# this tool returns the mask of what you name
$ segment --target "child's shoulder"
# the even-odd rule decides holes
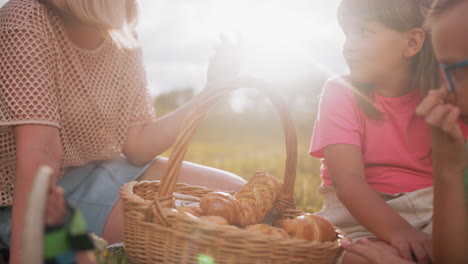
[[[342,75],[344,76],[335,76],[328,79],[325,83],[323,87],[323,96],[339,97],[344,98],[353,98],[353,89],[354,89],[348,76]]]

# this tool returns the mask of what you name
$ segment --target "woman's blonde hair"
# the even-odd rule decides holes
[[[138,18],[138,7],[137,0],[55,0],[58,2],[65,8],[65,11],[76,17],[78,19],[86,24],[93,25],[100,29],[105,34],[111,38],[116,45],[122,48],[129,48],[137,46],[137,41],[134,31]]]
[[[351,20],[375,21],[399,32],[406,32],[415,28],[423,28],[426,15],[434,0],[343,0],[338,9],[338,20],[341,27],[345,27]],[[422,93],[426,94],[429,90],[438,88],[440,84],[440,77],[438,65],[432,46],[430,32],[425,30],[426,37],[423,45],[419,53],[413,58],[411,70],[412,82],[413,89],[421,89]],[[361,107],[369,117],[380,120],[384,114],[375,108],[369,97],[371,87],[356,85],[358,102]]]

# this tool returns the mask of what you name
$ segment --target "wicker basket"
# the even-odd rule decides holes
[[[294,217],[304,213],[295,208],[293,197],[297,158],[297,145],[295,129],[286,105],[281,98],[272,93],[271,85],[261,80],[251,79],[236,82],[223,89],[213,90],[205,94],[201,104],[193,111],[184,124],[171,154],[167,168],[161,181],[147,181],[126,183],[121,189],[121,196],[123,200],[124,224],[124,239],[125,249],[132,263],[144,264],[165,263],[221,264],[228,263],[334,263],[341,252],[339,241],[345,235],[337,228],[337,239],[333,242],[312,242],[299,239],[284,239],[261,234],[235,227],[212,224],[170,209],[174,207],[174,193],[178,193],[198,197],[210,192],[215,191],[202,187],[176,183],[183,159],[195,129],[211,106],[217,102],[220,97],[242,86],[254,87],[266,93],[279,113],[285,133],[287,155],[283,187],[273,209],[268,218],[276,225],[283,219]]]

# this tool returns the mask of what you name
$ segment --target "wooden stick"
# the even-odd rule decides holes
[[[45,219],[44,219],[47,197],[49,191],[51,175],[52,175],[52,169],[47,166],[41,166],[35,178],[34,182],[28,201],[27,209],[25,214],[24,227],[22,238],[21,263],[24,264],[39,264],[43,263],[43,253],[44,223]]]

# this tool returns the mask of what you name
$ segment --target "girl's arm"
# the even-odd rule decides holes
[[[412,251],[421,263],[427,263],[432,253],[430,236],[414,228],[404,219],[398,214],[368,185],[365,179],[365,172],[360,148],[356,146],[348,144],[336,144],[325,147],[324,152],[325,161],[330,175],[335,185],[337,196],[357,221],[380,239],[385,241],[399,250],[401,256],[409,261],[413,260],[411,253]]]
[[[20,263],[21,238],[22,234],[24,219],[24,215],[27,205],[28,196],[32,187],[36,173],[41,165],[47,165],[51,167],[54,173],[53,178],[56,179],[61,166],[61,146],[58,129],[52,126],[40,125],[20,125],[13,128],[16,144],[16,170],[14,186],[14,192],[12,212],[11,247],[10,251],[11,257],[10,263],[15,264]]]

